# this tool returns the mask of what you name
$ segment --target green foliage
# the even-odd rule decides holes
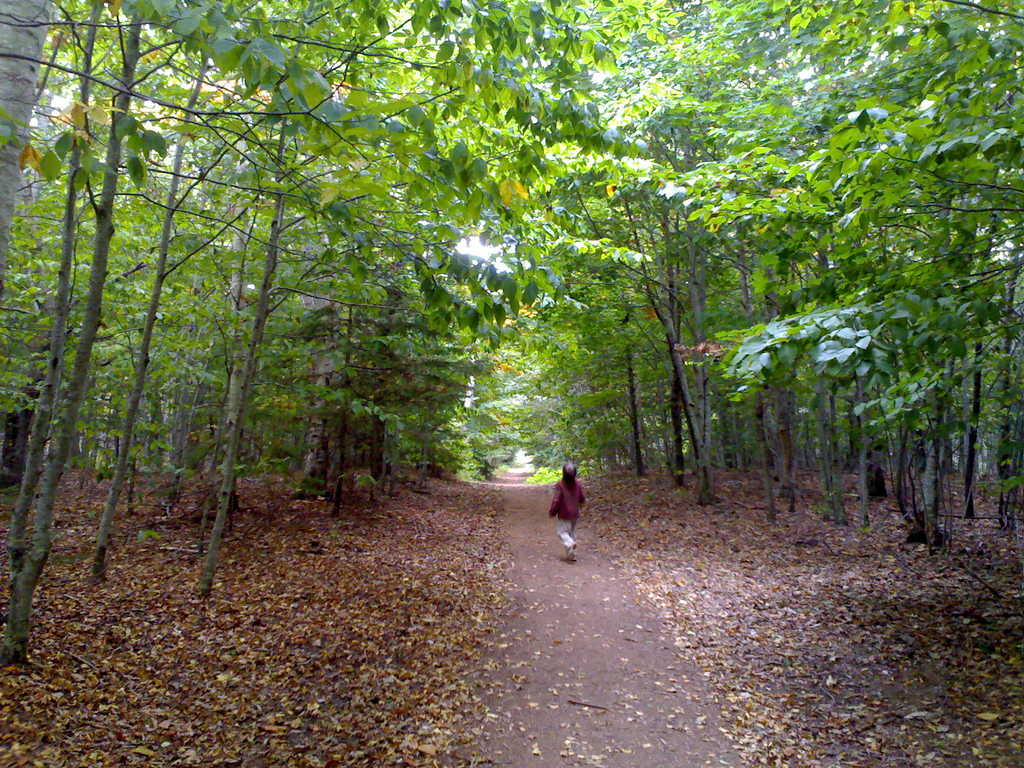
[[[534,472],[531,476],[527,478],[526,483],[533,485],[545,485],[554,483],[561,479],[561,468],[555,469],[548,467],[541,467]]]

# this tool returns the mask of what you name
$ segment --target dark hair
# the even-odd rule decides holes
[[[572,462],[566,462],[562,468],[562,480],[569,485],[574,485],[576,481],[577,468]]]

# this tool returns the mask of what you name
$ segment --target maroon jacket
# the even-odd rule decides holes
[[[560,480],[556,483],[554,497],[549,512],[549,516],[553,517],[557,516],[565,520],[575,520],[579,517],[581,505],[585,502],[585,495],[579,480],[571,486],[567,485],[564,480]]]

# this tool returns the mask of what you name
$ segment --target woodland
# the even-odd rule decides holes
[[[374,0],[234,3],[221,0],[4,0],[0,13],[0,520],[6,542],[4,578],[0,745],[24,764],[258,764],[231,733],[203,728],[204,717],[244,710],[274,766],[302,753],[308,765],[436,764],[474,701],[465,677],[504,601],[486,541],[500,540],[500,520],[472,521],[482,489],[456,481],[491,479],[522,453],[550,472],[568,458],[602,483],[600,523],[655,604],[738,660],[736,616],[752,626],[749,604],[708,605],[683,587],[709,579],[755,601],[775,625],[812,613],[823,572],[845,567],[850,582],[829,581],[827,606],[851,621],[871,604],[876,628],[859,639],[896,660],[925,656],[962,683],[942,695],[961,703],[960,740],[911,753],[905,733],[870,735],[878,749],[841,759],[789,737],[792,716],[758,724],[750,668],[710,661],[744,685],[731,727],[754,765],[1010,764],[1024,741],[1024,398],[1021,277],[1024,218],[1024,13],[1014,0],[688,2],[684,0]],[[68,746],[90,706],[169,737],[93,740]],[[740,584],[715,571],[686,575],[703,546],[756,575]],[[614,515],[649,498],[639,544]],[[189,717],[154,710],[156,680],[191,708]],[[938,724],[924,704],[883,723]],[[39,735],[44,710],[65,730],[61,748]],[[435,726],[401,731],[409,699]],[[821,564],[782,583],[787,557]],[[795,656],[764,663],[781,677],[799,672]],[[852,703],[843,724],[866,738]],[[793,601],[771,610],[770,584]],[[294,670],[330,657],[316,678]],[[291,690],[287,703],[267,704],[269,690]],[[882,612],[870,581],[889,584]],[[318,699],[335,675],[348,687]],[[36,714],[13,712],[20,696]]]

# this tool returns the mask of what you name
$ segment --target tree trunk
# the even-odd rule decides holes
[[[835,399],[824,379],[818,379],[818,406],[819,412],[818,427],[820,450],[820,466],[823,502],[825,506],[824,511],[826,519],[841,525],[847,525],[847,519],[842,496],[841,481],[838,471],[837,451],[835,441]]]
[[[185,464],[190,432],[200,400],[203,396],[205,385],[199,381],[196,385],[191,404],[187,410],[180,402],[178,412],[175,418],[176,426],[170,461],[172,469],[172,481],[164,504],[165,514],[170,515],[176,506],[184,482]]]
[[[682,406],[683,394],[682,385],[673,366],[672,373],[672,388],[670,406],[670,414],[672,429],[672,445],[671,466],[674,484],[678,487],[685,486],[685,461]]]
[[[12,511],[8,536],[9,590],[12,600],[17,586],[16,577],[23,568],[27,542],[27,521],[44,464],[44,455],[50,434],[50,427],[57,393],[61,380],[70,310],[71,276],[77,241],[77,189],[74,183],[75,176],[80,167],[81,151],[76,141],[70,151],[62,226],[62,247],[53,308],[53,324],[50,330],[47,360],[41,389],[37,400],[18,497]],[[83,51],[83,73],[91,73],[97,22],[102,6],[98,3],[94,5]],[[91,79],[83,77],[80,84],[79,102],[88,106],[91,90]],[[8,632],[13,631],[8,623]]]
[[[277,265],[280,240],[284,225],[285,199],[283,194],[277,193],[275,202],[274,215],[266,250],[261,287],[253,323],[252,333],[241,379],[233,397],[229,398],[226,425],[227,443],[222,467],[217,512],[212,531],[203,572],[199,585],[199,593],[205,597],[211,593],[219,555],[235,484],[236,467],[245,415],[254,382],[266,322],[270,312],[270,297]],[[283,134],[280,139],[278,162],[282,160],[285,141]]]
[[[347,486],[347,481],[351,468],[350,456],[349,415],[347,404],[342,410],[338,432],[339,466],[332,499],[331,516],[336,516],[340,513],[341,502]]]
[[[328,407],[325,397],[318,396],[310,414],[310,420],[307,435],[307,448],[304,464],[304,471],[307,478],[314,481],[316,485],[326,490],[329,479],[331,462],[330,439],[331,433]],[[329,386],[333,369],[330,359],[326,354],[313,360],[313,372],[316,378],[314,385],[322,391]]]
[[[21,185],[20,155],[27,141],[32,113],[37,99],[36,90],[43,48],[50,18],[51,6],[47,0],[4,0],[0,13],[0,301],[3,297],[10,249],[10,234]]]
[[[154,279],[140,342],[133,386],[128,398],[121,432],[122,440],[106,501],[99,523],[92,567],[93,580],[101,580],[105,577],[107,553],[117,505],[129,467],[132,463],[132,447],[135,424],[144,392],[150,360],[150,351],[164,283],[168,274],[166,268],[175,213],[182,201],[177,199],[186,140],[183,135],[178,141],[172,165],[172,173],[167,195],[157,259],[154,269]],[[195,107],[205,76],[207,63],[204,59],[188,102],[188,109]]]
[[[107,272],[107,264],[114,233],[114,210],[122,146],[119,125],[127,117],[139,54],[140,26],[136,16],[129,23],[121,76],[122,90],[115,95],[105,161],[106,170],[97,206],[93,256],[78,343],[71,375],[63,392],[60,424],[49,448],[44,475],[39,482],[38,495],[35,501],[34,533],[31,548],[20,557],[12,557],[11,579],[13,584],[8,622],[0,655],[0,664],[27,663],[32,596],[50,553],[52,541],[53,510],[58,488],[75,434],[79,412],[84,401],[91,368],[91,355],[101,319],[102,301]],[[15,511],[24,503],[26,513],[31,496],[25,503],[20,496]],[[23,494],[30,477],[26,471],[26,483],[22,484]],[[14,541],[14,519],[12,515],[12,541]]]
[[[697,477],[697,504],[704,506],[715,502],[711,465],[710,446],[704,442],[703,438],[706,434],[702,424],[699,428],[695,416],[696,408],[690,394],[682,357],[678,349],[674,331],[666,326],[666,334],[670,349],[670,355],[676,377],[681,386],[683,412],[690,437]]]
[[[858,486],[861,526],[867,529],[870,525],[869,506],[868,500],[869,496],[868,488],[869,484],[869,459],[870,438],[868,434],[866,414],[863,410],[857,418],[857,423],[859,435],[858,454]],[[866,400],[862,383],[858,377],[856,384],[857,403],[862,406]]]
[[[778,388],[776,392],[778,439],[779,443],[779,467],[781,492],[789,501],[789,513],[794,514],[797,491],[795,476],[795,464],[793,428],[795,405],[795,394],[791,388]]]
[[[983,347],[979,342],[975,347],[974,362],[976,367],[974,372],[971,405],[971,414],[966,437],[966,452],[964,474],[964,496],[965,502],[964,517],[972,520],[975,516],[975,481],[977,453],[978,429],[981,407],[982,372],[981,362]]]
[[[631,351],[627,353],[626,363],[629,403],[633,440],[634,465],[637,476],[641,477],[645,475],[645,470],[640,429],[636,387],[632,353]]]
[[[769,524],[774,524],[777,520],[774,489],[772,476],[773,462],[768,439],[768,431],[766,421],[765,396],[763,392],[758,392],[755,402],[755,430],[761,454],[761,473],[766,499],[766,517]]]
[[[209,473],[213,475],[220,470],[220,457],[226,441],[227,427],[227,416],[230,404],[238,395],[241,373],[241,360],[232,360],[226,390],[219,404],[216,424],[213,429],[212,446],[208,459],[209,463]],[[197,535],[198,540],[197,551],[200,555],[206,554],[206,542],[210,511],[214,511],[217,504],[217,489],[211,484],[205,499]]]
[[[943,441],[938,434],[928,436],[924,473],[922,480],[922,507],[925,539],[930,546],[936,546],[941,543],[939,523],[940,493],[940,468],[942,447]]]
[[[24,409],[7,414],[5,426],[0,468],[0,487],[19,486],[24,476],[32,421],[34,410]]]

